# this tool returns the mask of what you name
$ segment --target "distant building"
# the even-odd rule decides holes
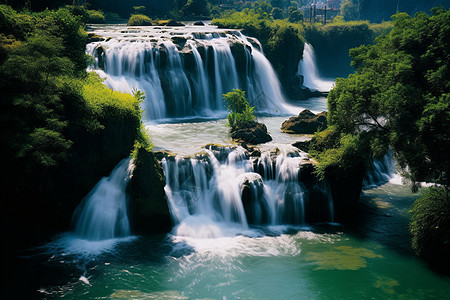
[[[327,8],[332,9],[334,9],[339,10],[341,5],[341,0],[327,0]]]

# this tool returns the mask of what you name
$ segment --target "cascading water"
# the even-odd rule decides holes
[[[87,53],[95,57],[96,64],[91,67],[102,77],[106,77],[105,84],[112,89],[130,93],[135,88],[145,92],[147,96],[143,105],[145,119],[150,120],[198,116],[207,117],[224,116],[226,111],[222,95],[234,89],[238,88],[246,91],[251,105],[256,107],[256,111],[261,113],[276,114],[286,112],[286,103],[277,77],[271,65],[257,47],[238,31],[222,30],[212,26],[206,26],[202,29],[159,27],[131,29],[125,27],[121,30],[98,27],[95,33],[106,38],[104,41],[87,44]]]
[[[362,185],[366,188],[371,188],[379,186],[386,183],[390,181],[394,178],[400,178],[400,176],[395,174],[395,161],[393,157],[392,151],[389,150],[382,159],[373,160],[371,166],[367,171]]]
[[[300,61],[298,67],[298,75],[303,75],[303,86],[313,90],[316,90],[322,92],[327,92],[331,90],[335,82],[331,80],[326,80],[320,77],[319,72],[317,66],[315,55],[313,47],[309,44],[305,42],[304,47],[303,57]]]
[[[116,166],[109,176],[102,179],[99,182],[83,200],[75,211],[72,220],[75,235],[82,239],[93,241],[105,240],[120,237],[130,236],[130,229],[126,206],[127,206],[126,186],[129,178],[130,168],[130,159],[124,159]]]
[[[175,226],[174,233],[178,236],[184,236],[196,238],[215,238],[234,235],[247,232],[250,224],[255,225],[301,225],[305,223],[305,202],[306,192],[303,186],[299,181],[300,163],[304,158],[297,150],[284,151],[276,155],[266,151],[258,158],[250,158],[246,150],[239,147],[235,149],[230,147],[213,150],[209,149],[203,154],[194,158],[168,157],[163,160],[163,167],[167,184],[165,188],[169,206]],[[329,221],[334,221],[331,214]],[[332,211],[332,203],[328,209]]]

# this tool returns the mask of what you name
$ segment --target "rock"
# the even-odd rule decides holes
[[[181,48],[183,48],[185,46],[187,39],[185,36],[174,36],[170,39],[172,39],[173,43],[177,45]]]
[[[231,130],[231,135],[232,139],[240,143],[259,144],[268,142],[272,140],[272,137],[268,134],[266,126],[262,123],[254,122],[253,124],[245,128],[235,128]]]
[[[315,169],[316,167],[314,163],[307,161],[302,161],[300,165],[299,180],[302,183],[308,188],[312,187],[318,180],[318,179],[315,173]]]
[[[362,190],[363,180],[366,170],[363,160],[359,160],[355,157],[355,161],[351,167],[347,166],[338,166],[334,165],[330,166],[325,169],[325,179],[329,184],[330,190],[334,204],[335,216],[335,220],[338,222],[344,223],[355,218],[354,211],[355,213],[355,206],[359,199]]]
[[[292,146],[293,146],[301,150],[301,151],[308,152],[309,152],[310,142],[311,144],[310,140],[306,141],[299,141],[292,144]]]
[[[193,24],[195,26],[205,26],[205,25],[202,21],[198,21]]]
[[[254,224],[263,224],[268,223],[269,219],[268,218],[269,215],[268,210],[264,201],[262,201],[264,185],[261,175],[256,173],[249,173],[240,174],[237,179],[241,185],[241,196],[246,216],[249,223]]]
[[[172,19],[168,21],[165,25],[166,26],[176,26],[178,27],[185,26],[184,24],[176,21]]]
[[[296,117],[292,117],[288,120],[284,122],[281,127],[281,130],[286,133],[303,134],[314,134],[317,130],[323,129],[327,127],[327,119],[326,117],[327,113],[325,112],[316,115],[308,110],[304,110]]]
[[[162,168],[153,153],[141,147],[137,150],[138,152],[134,161],[135,166],[133,170],[131,179],[128,188],[128,192],[130,196],[129,203],[129,211],[130,223],[133,233],[169,232],[172,226],[170,214],[166,199],[164,190],[165,182],[164,176]]]
[[[101,41],[105,40],[106,39],[102,37],[97,35],[98,34],[92,33],[88,33],[87,39],[87,43],[89,43]]]

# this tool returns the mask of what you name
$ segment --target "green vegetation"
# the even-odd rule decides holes
[[[140,14],[133,14],[128,21],[127,25],[130,26],[150,26],[152,25],[152,21],[148,16]]]
[[[254,123],[256,118],[254,114],[254,107],[250,106],[243,90],[236,89],[223,95],[224,100],[228,105],[228,111],[231,111],[227,117],[229,126],[233,129],[245,128],[250,126]]]
[[[228,108],[229,114],[227,118],[228,120],[228,124],[231,128],[230,131],[232,139],[240,143],[247,144],[247,143],[255,145],[267,142],[272,140],[271,136],[268,133],[267,128],[264,124],[257,122],[254,113],[254,107],[251,107],[245,95],[245,92],[238,89],[235,90],[223,95],[224,101],[229,105]]]
[[[94,10],[87,9],[86,6],[80,5],[69,5],[71,6],[66,6],[74,16],[79,16],[84,23],[102,24],[105,23],[105,15],[102,11]]]
[[[423,257],[442,268],[446,268],[450,267],[450,259],[447,257],[450,252],[450,197],[446,188],[442,187],[432,187],[427,190],[423,196],[416,200],[412,208],[412,216],[410,226],[412,237],[412,246],[418,255]]]
[[[440,242],[448,241],[449,224],[438,220],[449,220],[448,203],[448,195],[450,160],[448,153],[450,153],[450,64],[449,41],[446,37],[450,35],[450,12],[442,8],[435,8],[432,16],[420,12],[413,18],[401,12],[393,17],[393,27],[389,34],[378,37],[375,44],[362,46],[351,50],[352,64],[357,72],[345,79],[341,78],[337,79],[335,88],[329,93],[328,100],[329,113],[328,117],[329,129],[316,135],[311,144],[312,151],[319,163],[319,172],[325,176],[332,171],[349,169],[356,164],[368,165],[372,159],[382,157],[388,148],[392,149],[403,176],[409,179],[413,190],[417,190],[421,182],[432,182],[441,185],[441,188],[434,188],[423,197],[413,209],[414,215],[412,224],[413,244],[418,254],[428,257],[436,255],[438,259],[445,260],[439,247],[423,237],[432,231],[440,236],[435,238]],[[438,200],[442,209],[435,209]],[[433,230],[438,225],[440,230]]]
[[[8,6],[0,5],[0,86],[2,93],[1,107],[2,111],[0,136],[3,142],[2,149],[3,157],[7,158],[2,165],[2,172],[9,175],[2,182],[3,198],[7,207],[2,213],[2,219],[32,225],[36,230],[40,226],[67,226],[74,208],[100,178],[108,174],[118,161],[129,155],[136,140],[143,142],[141,126],[141,113],[139,104],[143,96],[140,92],[134,96],[109,90],[96,74],[87,74],[85,48],[86,34],[83,29],[83,19],[79,16],[74,16],[69,8],[30,14],[17,13]],[[30,212],[24,214],[23,206]]]
[[[386,22],[379,24],[373,24],[366,21],[356,21],[346,22],[337,16],[333,22],[322,26],[308,24],[305,28],[305,39],[314,47],[317,58],[318,66],[324,76],[328,76],[333,77],[345,75],[352,73],[353,69],[350,64],[351,60],[349,56],[349,49],[363,45],[372,44],[377,36],[388,33],[392,27],[392,22]]]

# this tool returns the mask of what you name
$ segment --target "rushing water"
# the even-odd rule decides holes
[[[450,280],[431,271],[424,262],[414,256],[409,245],[410,240],[408,231],[409,207],[417,196],[412,194],[407,186],[388,183],[377,188],[365,190],[360,204],[355,211],[358,217],[354,225],[344,226],[336,224],[315,224],[281,225],[276,222],[263,226],[243,223],[242,214],[229,219],[219,220],[211,218],[209,203],[189,209],[185,204],[173,231],[167,235],[142,236],[91,242],[69,234],[55,237],[55,241],[43,247],[29,250],[20,258],[21,270],[15,295],[21,295],[23,282],[33,288],[23,297],[52,299],[63,297],[67,299],[369,299],[445,299],[450,292]],[[182,134],[189,138],[198,135],[198,126],[210,127],[211,133],[203,132],[201,140],[216,137],[225,140],[227,133],[219,129],[225,125],[223,120],[181,125],[177,124],[153,125],[149,127],[154,140],[166,142],[159,144],[161,148],[174,147],[177,136],[163,139],[168,130],[176,131],[183,127]],[[229,180],[237,179],[239,172],[250,171],[243,160],[239,167],[222,166],[223,176]],[[298,139],[303,136],[284,136],[273,127],[274,145]],[[279,117],[262,119],[266,124],[279,123]],[[182,188],[172,183],[169,188],[180,193]],[[209,184],[197,176],[198,187]],[[153,130],[163,126],[165,131]]]
[[[324,182],[319,188],[325,193],[325,222],[309,224],[305,221],[306,215],[304,186],[298,182],[298,163],[307,155],[290,146],[293,142],[307,140],[311,136],[284,134],[279,128],[286,117],[264,117],[258,119],[267,125],[274,141],[261,145],[261,155],[256,164],[242,148],[229,147],[219,153],[212,148],[204,149],[206,143],[231,144],[225,119],[194,122],[185,117],[210,117],[210,113],[223,112],[217,105],[217,92],[246,82],[249,96],[265,111],[276,108],[270,100],[282,96],[272,85],[269,93],[262,98],[252,95],[252,87],[274,80],[255,41],[251,43],[239,33],[211,32],[211,28],[199,29],[186,42],[185,47],[191,50],[194,68],[188,73],[181,68],[179,48],[175,49],[173,41],[163,38],[164,34],[178,33],[174,28],[155,37],[148,31],[103,27],[103,33],[112,39],[88,46],[91,52],[98,44],[107,45],[104,50],[109,52],[103,62],[108,85],[127,89],[143,87],[150,99],[168,99],[160,80],[161,73],[172,76],[168,83],[186,102],[178,103],[163,101],[148,102],[144,105],[151,108],[147,118],[160,118],[158,124],[146,122],[147,130],[157,150],[168,150],[179,155],[162,160],[167,183],[166,192],[175,226],[168,235],[130,236],[125,215],[126,194],[125,187],[129,174],[128,159],[121,162],[109,177],[103,179],[83,201],[74,216],[74,231],[57,236],[48,245],[24,251],[17,261],[17,268],[11,272],[10,298],[75,299],[427,299],[445,299],[450,293],[450,279],[436,274],[411,252],[408,228],[409,208],[417,196],[412,194],[407,186],[386,182],[394,169],[388,156],[384,161],[375,161],[373,171],[366,177],[366,186],[359,205],[355,207],[356,223],[345,226],[333,222],[333,206]],[[264,68],[267,72],[243,72],[247,78],[234,80],[229,48],[229,39],[237,40],[252,49],[251,57],[246,51],[247,68]],[[318,112],[326,110],[326,100],[318,98],[287,109],[296,115],[303,107]],[[245,207],[242,202],[240,193],[245,180],[249,185],[250,195],[257,205]],[[202,54],[201,43],[211,48],[210,54],[223,59],[220,64]],[[158,64],[162,44],[166,57],[164,69]],[[130,48],[140,49],[137,53],[131,54]],[[223,73],[232,75],[224,82]],[[270,156],[276,147],[279,155]],[[285,204],[294,199],[290,207]],[[180,35],[187,35],[184,28]]]
[[[95,33],[105,38],[105,40],[87,44],[87,53],[95,57],[95,63],[91,68],[106,79],[105,84],[113,89],[130,93],[136,88],[145,92],[147,97],[143,105],[145,118],[152,121],[191,116],[212,118],[225,115],[226,111],[222,95],[236,88],[245,90],[251,105],[256,107],[257,112],[274,115],[290,111],[283,94],[277,77],[270,63],[260,51],[261,47],[257,41],[246,37],[240,31],[219,29],[215,26],[157,27],[142,27],[98,26],[93,29]]]
[[[302,85],[313,90],[324,92],[330,91],[334,84],[334,80],[326,79],[322,78],[319,73],[317,66],[315,55],[313,47],[309,44],[305,42],[304,48],[303,57],[298,66],[298,74],[303,76],[304,80]]]

